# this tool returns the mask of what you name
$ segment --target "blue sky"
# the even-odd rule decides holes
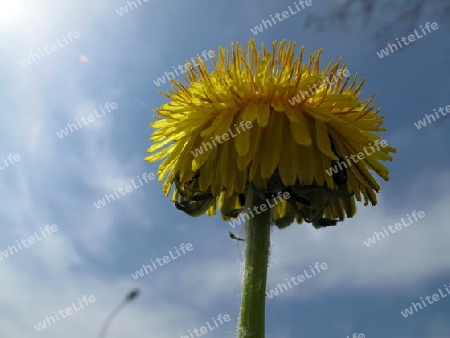
[[[293,1],[230,1],[217,3],[202,1],[173,3],[151,0],[120,16],[116,11],[127,2],[103,0],[71,2],[20,0],[4,4],[0,15],[1,87],[0,166],[10,153],[21,158],[0,171],[1,220],[0,252],[54,223],[59,230],[0,261],[0,337],[96,337],[104,319],[132,287],[139,287],[143,293],[119,314],[107,336],[179,337],[226,313],[232,319],[203,336],[233,338],[238,314],[243,245],[228,238],[229,229],[242,236],[242,229],[232,228],[218,216],[191,218],[180,212],[162,195],[161,186],[155,179],[97,210],[93,203],[146,173],[156,173],[157,165],[143,162],[151,131],[148,126],[156,115],[151,111],[167,101],[158,91],[171,89],[169,83],[158,87],[152,82],[196,54],[238,41],[245,44],[251,37],[270,45],[272,40],[293,39],[309,53],[323,47],[322,65],[342,57],[350,72],[368,78],[362,95],[376,93],[388,130],[382,137],[398,150],[394,162],[387,162],[391,181],[383,183],[377,207],[359,206],[357,215],[334,228],[318,230],[307,224],[273,230],[268,284],[271,289],[317,262],[326,262],[329,269],[267,301],[267,337],[350,337],[356,332],[371,337],[418,338],[449,338],[450,298],[444,298],[405,319],[399,312],[450,284],[450,269],[448,213],[450,180],[448,151],[450,116],[418,129],[413,124],[435,109],[450,105],[448,25],[425,13],[416,25],[436,21],[440,28],[381,60],[375,53],[402,35],[387,35],[385,42],[375,41],[372,34],[382,23],[376,16],[364,31],[358,27],[348,33],[333,27],[319,34],[303,27],[307,13],[322,14],[329,8],[318,2],[255,36],[249,29],[293,5]],[[426,217],[368,248],[362,241],[415,210],[423,210]],[[69,307],[84,295],[94,295],[97,301],[39,332],[33,327],[55,311]],[[130,274],[182,244],[191,244],[193,249],[136,281]],[[110,102],[119,107],[61,138],[55,133]],[[79,37],[24,67],[18,62],[67,36],[69,32],[79,32]]]

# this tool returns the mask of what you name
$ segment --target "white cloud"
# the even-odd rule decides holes
[[[304,282],[304,287],[309,289],[318,283],[333,289],[345,285],[369,288],[380,287],[396,288],[413,292],[419,283],[445,271],[450,265],[450,258],[448,254],[448,242],[450,238],[450,229],[444,221],[447,216],[450,199],[447,195],[431,203],[423,199],[421,191],[414,188],[426,185],[432,196],[440,196],[444,186],[448,179],[446,174],[435,176],[434,185],[426,178],[411,189],[417,194],[409,194],[404,197],[402,210],[393,211],[381,200],[378,206],[372,207],[358,206],[358,211],[354,219],[349,219],[333,228],[314,230],[308,223],[301,226],[293,225],[281,231],[275,231],[272,240],[272,263],[269,280],[273,285],[299,273],[316,262],[327,262],[329,269],[322,272],[323,276],[316,276],[313,283]],[[374,235],[374,231],[381,232],[383,226],[393,225],[414,210],[424,210],[425,217],[369,247],[364,246],[363,241]],[[310,292],[301,292],[306,297],[314,297]],[[423,201],[419,205],[416,201]]]

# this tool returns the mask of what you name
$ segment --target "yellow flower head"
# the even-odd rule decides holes
[[[245,194],[250,184],[265,197],[272,198],[287,192],[289,197],[276,204],[272,211],[272,218],[279,227],[288,226],[295,218],[299,223],[306,221],[317,227],[333,225],[356,213],[355,200],[376,203],[376,194],[381,188],[369,172],[369,168],[388,181],[388,171],[379,161],[392,160],[388,153],[396,150],[386,144],[375,132],[384,131],[383,120],[371,99],[359,100],[364,80],[358,83],[358,73],[350,80],[348,71],[339,59],[334,65],[331,61],[323,71],[319,69],[320,50],[311,54],[307,62],[302,63],[304,49],[295,57],[296,43],[274,42],[270,53],[263,44],[261,53],[257,50],[254,41],[250,40],[246,49],[238,44],[231,46],[231,51],[219,47],[218,60],[213,59],[214,70],[210,73],[200,60],[197,68],[190,67],[183,82],[172,80],[172,90],[163,93],[170,101],[155,110],[160,117],[150,126],[156,129],[151,138],[154,143],[148,150],[149,155],[145,159],[152,162],[164,159],[158,170],[159,182],[167,176],[163,189],[166,197],[175,183],[173,199],[177,207],[194,216],[206,213],[213,215],[218,204],[225,219],[237,217],[245,205]]]

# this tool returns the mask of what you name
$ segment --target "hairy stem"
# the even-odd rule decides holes
[[[238,338],[264,338],[265,334],[265,298],[270,242],[270,210],[268,207],[267,210],[258,214],[253,211],[254,216],[249,219],[246,224],[245,241],[246,245],[245,252],[245,263],[243,283],[243,289],[238,328]],[[265,203],[257,192],[254,187],[250,187],[246,196],[247,206],[252,211],[255,207],[259,207]]]

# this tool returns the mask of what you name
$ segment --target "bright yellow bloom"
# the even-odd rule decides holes
[[[302,63],[304,49],[295,57],[296,43],[274,42],[270,53],[263,44],[262,52],[258,52],[252,39],[245,48],[237,43],[229,51],[219,47],[218,60],[213,59],[214,70],[209,73],[204,63],[187,71],[186,84],[174,80],[169,93],[162,93],[171,101],[154,110],[162,117],[150,125],[156,129],[151,138],[154,143],[148,150],[149,155],[145,159],[152,162],[164,159],[158,170],[159,182],[167,176],[163,189],[167,197],[173,184],[177,186],[172,197],[177,206],[191,215],[208,214],[213,215],[218,204],[225,219],[236,217],[243,208],[246,188],[250,182],[265,196],[272,197],[279,192],[289,192],[292,197],[276,205],[272,217],[279,226],[286,226],[294,220],[312,222],[316,227],[336,224],[334,220],[353,216],[356,211],[355,200],[376,205],[376,194],[381,189],[368,170],[372,170],[387,181],[389,172],[379,161],[393,160],[387,153],[396,151],[393,147],[374,145],[382,139],[375,132],[383,131],[383,119],[371,98],[360,101],[361,89],[365,80],[359,83],[357,73],[352,80],[342,75],[346,68],[339,59],[335,64],[330,62],[324,70],[319,69],[320,50],[312,53],[307,63]],[[362,152],[367,154],[370,149],[371,154],[351,162],[350,157]],[[339,162],[342,168],[330,175],[326,173]],[[346,169],[342,162],[348,163]]]

